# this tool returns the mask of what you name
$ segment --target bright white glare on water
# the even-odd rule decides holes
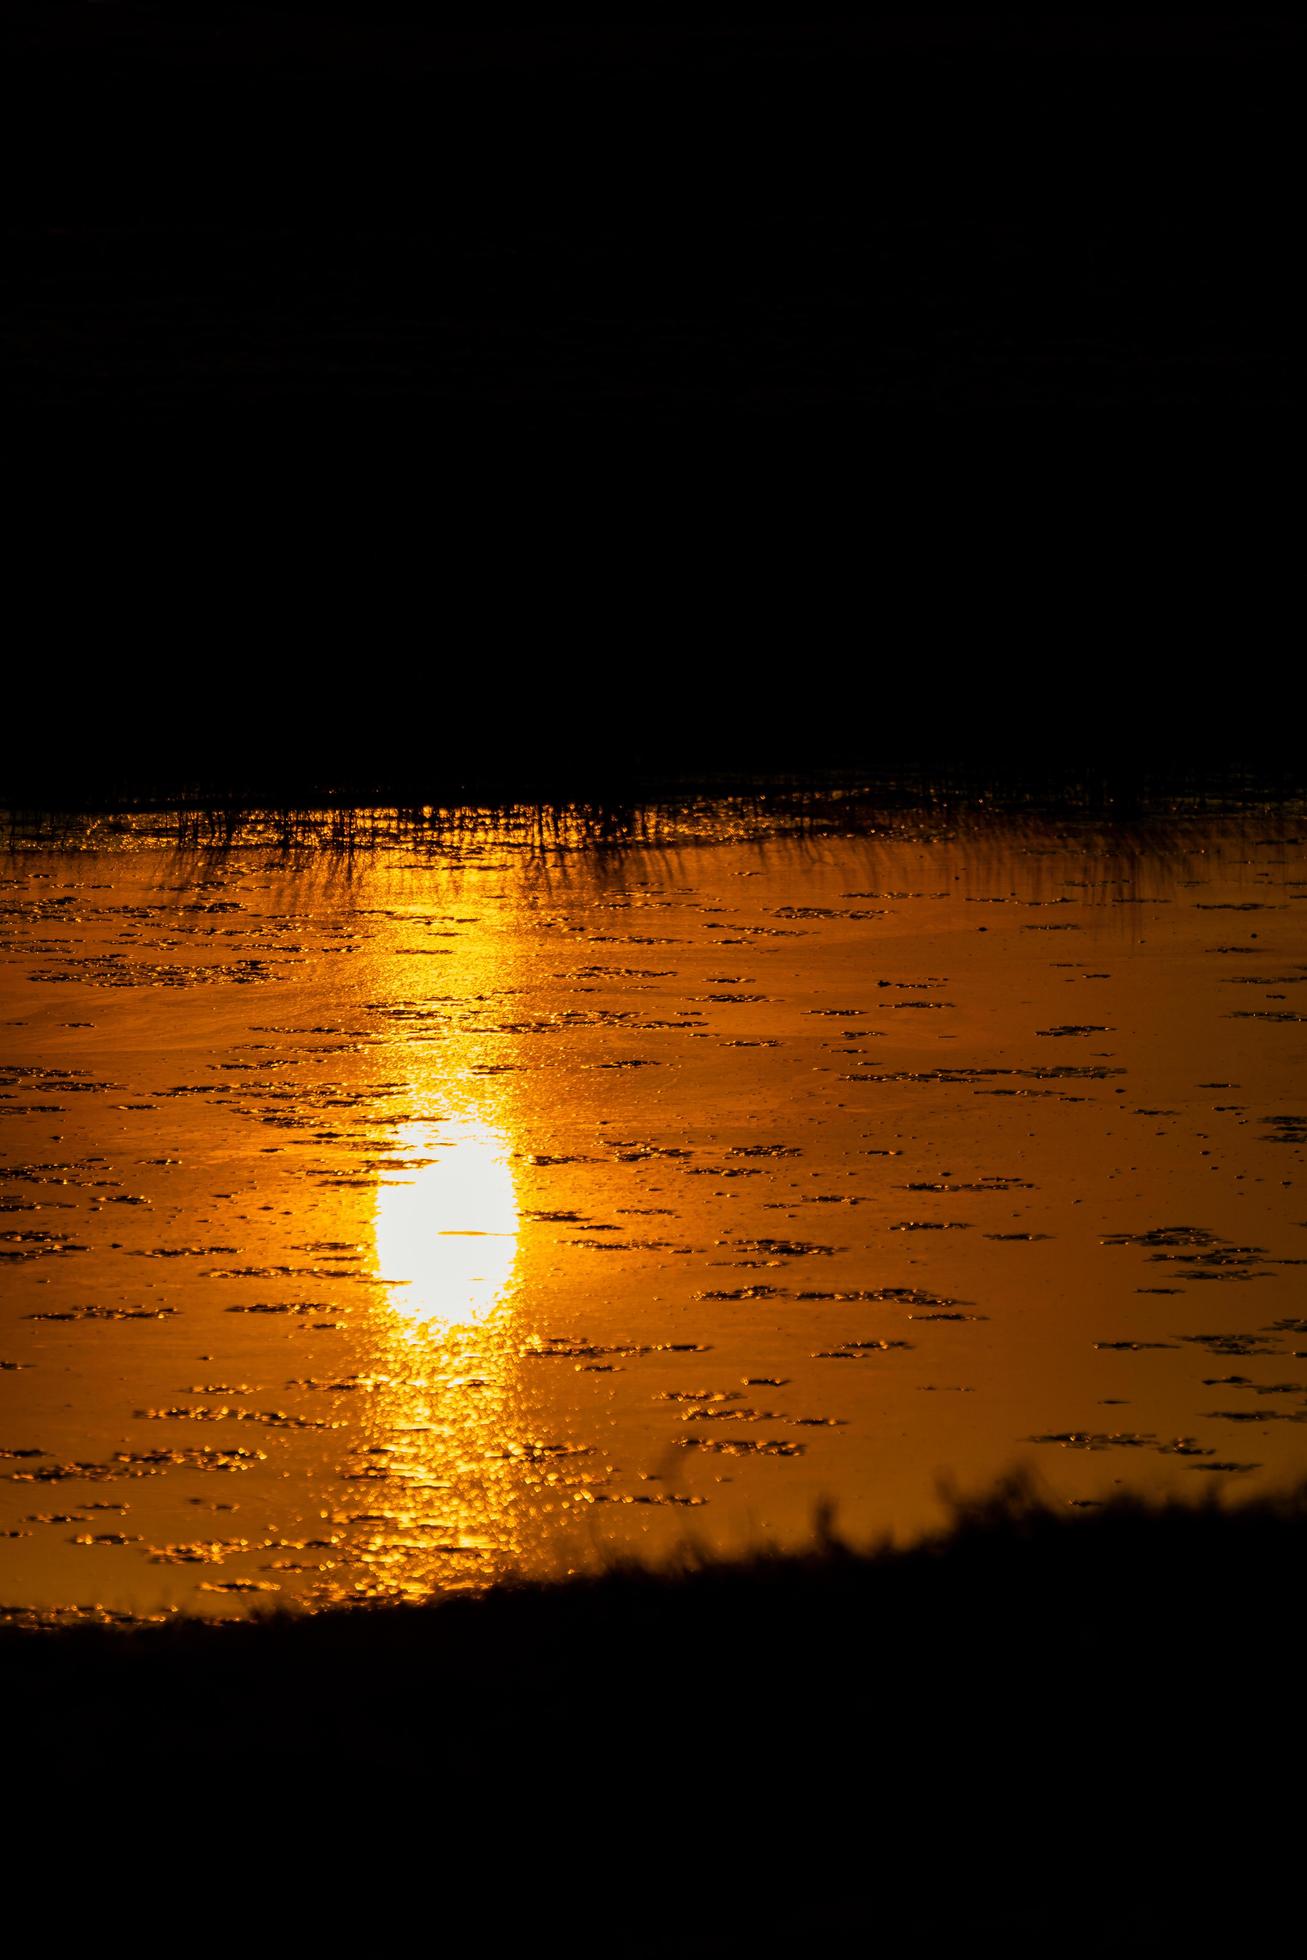
[[[394,1168],[377,1189],[374,1222],[378,1270],[396,1310],[410,1321],[440,1330],[484,1321],[507,1291],[516,1258],[519,1223],[518,1204],[506,1138],[481,1119],[470,1118],[444,1124],[405,1126],[396,1155],[411,1158],[409,1169]]]

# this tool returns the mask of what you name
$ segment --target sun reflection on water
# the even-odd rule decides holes
[[[374,1320],[360,1425],[343,1476],[352,1498],[333,1521],[344,1529],[342,1569],[332,1597],[351,1600],[418,1598],[494,1578],[513,1567],[521,1422],[513,1309],[520,1220],[509,1136],[478,1111],[400,1126],[375,1188],[372,1216],[377,1282],[384,1306]]]
[[[517,1251],[520,1216],[507,1139],[481,1117],[465,1117],[438,1124],[407,1124],[397,1142],[395,1174],[377,1184],[374,1229],[379,1275],[394,1309],[410,1323],[436,1332],[485,1322],[510,1292]]]

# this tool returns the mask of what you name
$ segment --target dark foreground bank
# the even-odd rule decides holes
[[[1150,1508],[1126,1500],[1069,1516],[1046,1509],[1018,1484],[961,1513],[948,1537],[908,1553],[856,1555],[827,1537],[808,1555],[604,1577],[419,1607],[229,1625],[4,1634],[0,1646],[7,1793],[21,1840],[70,1876],[58,1905],[65,1931],[88,1914],[99,1930],[221,1931],[261,1949],[275,1939],[421,1943],[423,1949],[644,1954],[930,1950],[992,1930],[1010,1951],[1173,1951],[1196,1938],[1264,1951],[1302,1917],[1301,1618],[1307,1491],[1232,1508]]]

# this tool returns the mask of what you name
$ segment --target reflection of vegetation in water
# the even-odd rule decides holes
[[[165,841],[202,851],[251,845],[322,850],[340,856],[392,846],[468,853],[501,850],[565,853],[597,847],[672,847],[699,842],[763,840],[770,837],[1001,837],[1052,822],[1069,826],[1091,850],[1099,837],[1127,858],[1170,852],[1178,821],[1273,811],[1291,819],[1307,808],[1307,772],[1221,768],[1016,772],[951,768],[805,772],[736,777],[725,771],[628,778],[622,786],[563,780],[532,787],[471,779],[443,797],[437,782],[406,798],[401,783],[344,791],[318,782],[180,793],[167,779],[126,793],[88,781],[63,786],[0,781],[0,807],[8,843],[67,849]]]

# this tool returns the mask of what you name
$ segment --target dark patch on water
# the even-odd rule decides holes
[[[1064,1431],[1029,1436],[1026,1440],[1032,1444],[1056,1445],[1065,1449],[1097,1452],[1120,1449],[1153,1449],[1158,1447],[1157,1438],[1152,1433]]]
[[[30,1320],[47,1322],[126,1321],[159,1321],[177,1318],[181,1310],[169,1305],[154,1307],[141,1305],[129,1307],[106,1306],[99,1304],[83,1304],[60,1310],[37,1311],[23,1317]]]
[[[700,1450],[733,1457],[759,1456],[778,1457],[797,1457],[806,1453],[806,1444],[774,1439],[763,1441],[747,1439],[704,1438],[696,1436],[678,1439],[675,1447]]]
[[[737,1242],[740,1251],[761,1256],[768,1263],[778,1263],[797,1258],[830,1257],[842,1249],[829,1244],[809,1241],[767,1238],[741,1240]]]
[[[1177,1346],[1176,1342],[1158,1341],[1121,1340],[1099,1341],[1094,1343],[1095,1349],[1103,1352],[1118,1351],[1138,1352],[1145,1351],[1174,1351]]]
[[[872,1339],[842,1343],[839,1347],[825,1350],[815,1351],[812,1359],[860,1359],[897,1350],[910,1350],[914,1344],[905,1340],[897,1339]]]

